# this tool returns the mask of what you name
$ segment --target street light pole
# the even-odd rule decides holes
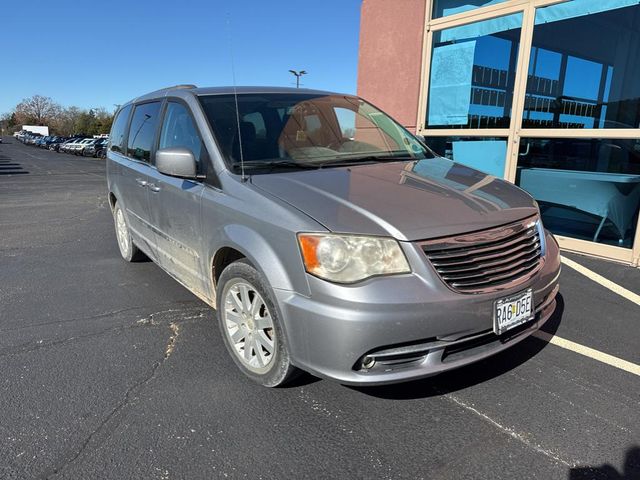
[[[300,78],[303,74],[304,75],[308,73],[304,70],[297,71],[295,70],[289,70],[289,72],[293,74],[296,78],[296,88],[299,88],[300,82]]]

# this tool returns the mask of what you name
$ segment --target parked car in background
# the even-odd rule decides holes
[[[74,138],[68,138],[61,142],[52,144],[50,147],[50,150],[55,151],[59,153],[62,153],[62,148],[68,143],[74,140],[72,139]]]
[[[83,155],[84,149],[95,141],[94,139],[86,138],[85,138],[76,144],[71,152],[75,155]]]
[[[312,90],[267,87],[203,88],[184,86],[154,91],[122,106],[113,123],[107,160],[108,195],[121,256],[130,262],[144,254],[214,308],[225,347],[241,372],[269,388],[286,383],[300,369],[347,384],[376,385],[417,379],[471,364],[513,346],[540,328],[555,312],[560,264],[558,243],[544,227],[535,199],[511,183],[435,155],[424,143],[391,118],[359,97]]]
[[[75,155],[77,150],[79,149],[81,144],[88,140],[85,138],[79,138],[69,146],[69,149],[67,153],[73,154]]]
[[[81,142],[86,139],[83,137],[76,137],[71,140],[71,141],[64,144],[61,148],[60,150],[65,153],[72,153],[76,150],[75,149],[79,144]]]
[[[57,140],[60,137],[54,136],[46,136],[38,141],[37,144],[38,147],[48,149],[49,145]]]
[[[35,144],[42,136],[42,135],[34,133],[28,133],[25,138],[25,144],[30,145],[35,145]]]
[[[84,147],[83,155],[88,157],[105,158],[106,154],[106,150],[108,143],[108,138],[100,138],[91,143]]]
[[[46,147],[48,149],[52,151],[57,151],[58,146],[68,139],[65,137],[60,136],[56,136],[47,142]]]

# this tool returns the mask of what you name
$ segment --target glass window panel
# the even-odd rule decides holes
[[[181,147],[189,149],[193,154],[197,162],[200,163],[202,144],[200,136],[189,112],[185,106],[179,103],[168,102],[160,137],[159,148]]]
[[[599,139],[564,138],[560,139],[521,139],[516,183],[535,197],[539,202],[545,226],[556,234],[608,244],[631,248],[636,229],[640,202],[640,140],[620,139]]]
[[[500,178],[504,177],[507,143],[507,138],[445,137],[426,137],[426,141],[428,145],[435,153],[446,158]]]
[[[261,112],[253,112],[243,116],[242,119],[243,122],[248,122],[252,124],[255,131],[256,138],[262,140],[266,140],[267,137],[266,132],[266,128],[263,116]]]
[[[575,0],[539,9],[536,14],[523,121],[523,128],[640,128],[640,64],[636,60],[640,47],[640,0],[606,0],[595,2],[588,0]]]
[[[110,150],[123,153],[125,148],[124,141],[128,121],[132,106],[128,105],[119,111],[116,118],[113,123],[110,136],[111,144]]]
[[[334,109],[343,138],[351,139],[355,137],[356,117],[356,113],[352,110],[340,107],[334,107]]]
[[[473,10],[482,7],[504,2],[506,0],[435,0],[433,8],[433,18],[437,18]]]
[[[129,130],[127,151],[127,155],[140,160],[150,161],[150,154],[155,136],[156,130],[159,120],[160,102],[153,102],[139,105],[135,107]]]
[[[519,13],[447,29],[434,33],[434,45],[432,53],[426,124],[427,128],[508,128],[510,122],[517,55],[523,14]]]

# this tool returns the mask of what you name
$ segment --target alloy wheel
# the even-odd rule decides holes
[[[274,325],[268,308],[263,298],[253,285],[240,278],[230,280],[225,289],[223,315],[225,331],[235,354],[245,367],[257,373],[263,373],[270,369],[276,350]]]

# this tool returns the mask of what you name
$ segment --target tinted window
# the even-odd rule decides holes
[[[431,63],[428,106],[426,125],[430,128],[506,128],[510,126],[512,99],[523,13],[510,15],[450,28],[435,32]]]
[[[263,164],[276,163],[287,168],[296,168],[296,163],[322,162],[334,164],[343,160],[351,162],[358,160],[371,161],[371,156],[421,159],[431,157],[431,153],[424,149],[418,141],[392,119],[357,97],[337,95],[286,93],[238,94],[237,103],[233,95],[207,95],[199,97],[223,154],[233,168],[238,168],[241,158],[246,162],[244,167],[263,172]],[[341,120],[346,121],[348,137],[343,135]],[[342,112],[338,118],[338,111]]]
[[[127,155],[140,160],[149,161],[157,125],[159,120],[160,102],[153,102],[136,106],[134,112],[129,130],[127,151]]]
[[[426,139],[427,144],[437,153],[444,157],[494,176],[500,178],[504,177],[506,159],[507,145],[508,145],[507,138],[493,137],[462,137],[454,136],[432,137],[431,136]]]
[[[599,2],[573,1],[538,9],[536,14],[523,120],[523,126],[527,128],[567,128],[574,129],[607,128],[640,128],[640,70],[636,68],[640,38],[637,34],[640,29],[640,6],[628,4],[637,2]]]
[[[466,0],[435,0],[433,3],[433,18],[436,18],[460,13],[486,6],[504,2],[506,0],[476,0],[472,1]]]
[[[131,109],[130,105],[119,111],[112,127],[110,135],[111,143],[111,150],[118,152],[124,152],[124,139],[127,123]],[[74,141],[75,139],[70,140]]]
[[[161,134],[159,148],[178,147],[182,147],[190,149],[199,164],[200,157],[202,146],[201,138],[186,107],[179,103],[169,102],[167,108]]]
[[[522,138],[520,146],[516,183],[531,194],[539,203],[545,227],[557,234],[631,249],[635,237],[640,201],[640,141],[636,139],[558,138]]]

